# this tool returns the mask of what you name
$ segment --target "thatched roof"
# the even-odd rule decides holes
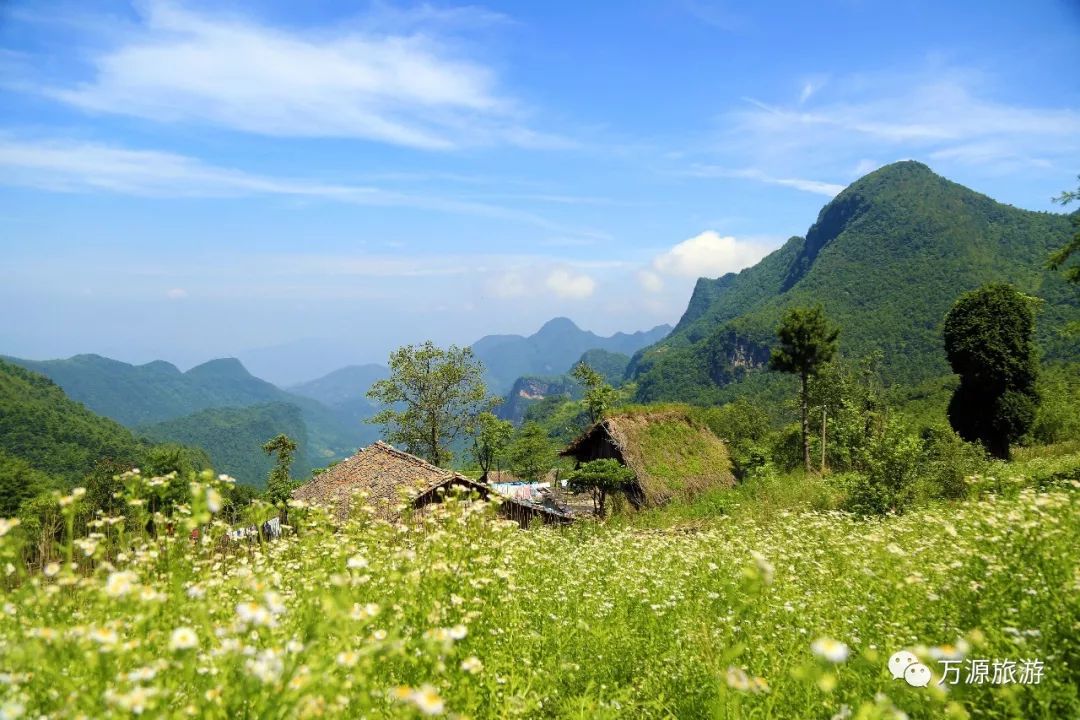
[[[377,509],[380,515],[388,519],[396,516],[395,507],[404,500],[416,498],[444,484],[454,483],[481,486],[476,482],[402,451],[382,441],[378,441],[343,461],[314,477],[311,481],[297,488],[291,496],[296,499],[333,508],[334,515],[340,519],[348,515],[350,501],[354,493],[361,491],[367,493],[366,501]]]
[[[643,409],[611,414],[594,424],[562,451],[561,455],[573,457],[582,462],[605,457],[615,457],[635,473],[642,494],[648,504],[659,504],[676,497],[688,497],[714,487],[731,487],[734,483],[728,451],[723,441],[693,417],[688,408],[668,407],[659,409]]]

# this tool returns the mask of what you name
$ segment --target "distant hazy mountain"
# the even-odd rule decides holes
[[[596,349],[631,355],[640,349],[658,342],[670,332],[670,325],[660,325],[650,330],[631,333],[617,333],[609,337],[603,337],[581,329],[569,319],[561,317],[547,322],[533,335],[526,337],[518,335],[493,335],[482,338],[471,345],[476,356],[484,363],[489,391],[502,394],[508,391],[517,378],[525,376],[548,376],[562,374],[587,351]]]
[[[630,372],[637,378],[639,399],[714,402],[723,397],[720,390],[766,365],[778,322],[786,308],[819,304],[841,328],[840,351],[855,356],[881,350],[885,375],[893,381],[914,382],[948,373],[941,337],[942,319],[960,294],[989,282],[1009,281],[1022,291],[1042,299],[1037,320],[1037,336],[1045,357],[1074,359],[1080,355],[1080,338],[1062,331],[1067,324],[1080,320],[1080,295],[1057,272],[1046,269],[1048,253],[1064,244],[1073,229],[1068,215],[1015,209],[937,175],[921,163],[906,161],[888,165],[856,181],[825,206],[804,237],[795,237],[751,268],[715,279],[700,278],[684,315],[669,337],[635,355]]]
[[[380,432],[379,428],[365,422],[381,409],[367,397],[366,393],[373,383],[389,376],[389,368],[376,364],[348,366],[334,371],[323,377],[287,388],[290,392],[318,401],[330,409],[341,422],[352,428],[356,428],[364,446],[378,439]]]
[[[95,355],[80,355],[64,360],[32,361],[11,358],[12,362],[51,378],[71,397],[96,412],[132,428],[142,428],[186,417],[212,408],[242,408],[270,403],[293,405],[299,409],[306,431],[306,446],[299,453],[317,465],[352,454],[370,434],[370,428],[345,423],[330,409],[313,399],[289,393],[250,374],[238,360],[232,358],[213,360],[183,372],[167,362],[159,361],[137,366]],[[185,424],[157,427],[156,438],[186,442],[187,432],[167,436],[168,430]],[[283,422],[278,432],[286,432],[293,426]],[[258,482],[260,478],[239,478],[249,482]],[[222,427],[220,416],[215,418],[218,427]],[[253,456],[262,449],[253,448]]]

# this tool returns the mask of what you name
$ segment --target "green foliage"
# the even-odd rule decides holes
[[[475,358],[471,349],[452,346],[444,350],[427,341],[423,345],[402,347],[392,353],[389,360],[390,377],[375,382],[367,394],[385,407],[369,421],[384,426],[384,433],[390,442],[402,445],[410,452],[421,456],[437,465],[445,465],[452,459],[449,447],[456,439],[472,432],[478,415],[491,410],[499,400],[488,397],[482,377],[483,367]]]
[[[531,405],[525,413],[524,424],[533,423],[540,425],[556,444],[563,446],[568,444],[579,435],[590,425],[589,416],[580,401],[568,400],[564,397],[552,396]]]
[[[307,427],[301,410],[292,404],[271,403],[239,408],[214,408],[142,428],[141,432],[147,437],[158,442],[176,442],[203,448],[211,460],[202,467],[212,466],[244,483],[257,488],[263,487],[273,464],[261,448],[267,439],[283,433],[297,442],[297,472],[301,475],[314,465],[324,463],[329,457],[316,455],[307,435]]]
[[[580,358],[574,363],[575,367],[582,364],[587,365],[600,374],[605,382],[614,387],[621,385],[624,381],[627,368],[630,362],[630,358],[627,354],[600,349],[591,349],[582,354]]]
[[[262,450],[268,455],[276,455],[276,462],[268,477],[266,497],[269,502],[275,505],[282,506],[289,498],[296,485],[291,476],[291,468],[297,447],[297,443],[284,434],[279,434],[263,445]]]
[[[1069,363],[1053,363],[1042,367],[1036,387],[1040,399],[1034,422],[1029,431],[1028,442],[1047,444],[1080,438],[1080,361]]]
[[[1075,718],[1080,716],[1080,670],[1068,660],[1078,651],[1075,547],[1080,546],[1080,494],[1063,486],[944,504],[867,522],[843,513],[812,511],[812,504],[829,500],[824,479],[759,478],[734,491],[609,522],[522,532],[499,521],[490,508],[453,498],[432,508],[414,532],[358,519],[332,527],[316,512],[296,511],[297,534],[222,551],[228,524],[211,515],[205,499],[215,487],[198,478],[189,513],[178,514],[173,535],[164,527],[105,533],[95,542],[67,532],[59,508],[51,558],[76,545],[78,566],[26,567],[26,524],[0,535],[0,564],[16,568],[5,578],[0,633],[6,675],[5,712],[33,717],[344,717],[601,718],[861,718]],[[887,672],[888,656],[907,647],[936,671],[939,657],[1043,658],[1047,670],[1038,683],[978,683],[913,689]],[[147,504],[146,485],[132,482],[124,500]],[[728,517],[715,516],[723,496],[738,500]],[[185,541],[193,527],[201,527],[208,542]]]
[[[532,482],[540,481],[555,463],[555,449],[547,433],[538,423],[526,422],[518,430],[509,449],[509,459],[514,473],[523,479]]]
[[[485,475],[493,468],[497,466],[506,459],[507,453],[514,430],[512,423],[498,418],[490,412],[479,413],[477,418],[476,431],[471,452],[473,459],[481,469],[481,473]]]
[[[1075,230],[1068,216],[1018,210],[939,177],[917,162],[901,162],[881,168],[851,185],[824,208],[805,238],[797,237],[750,269],[716,279],[700,279],[685,314],[668,338],[633,357],[630,373],[639,381],[639,401],[676,400],[705,405],[734,398],[718,394],[728,386],[748,383],[766,365],[774,327],[787,307],[822,304],[831,319],[844,329],[839,348],[853,358],[878,350],[883,352],[882,372],[887,384],[915,384],[949,372],[941,348],[941,322],[958,293],[1003,280],[1045,301],[1035,337],[1046,359],[1075,358],[1080,351],[1080,334],[1067,335],[1062,329],[1080,320],[1080,297],[1061,274],[1044,268],[1049,252],[1064,245]]]
[[[1054,252],[1050,257],[1048,265],[1053,270],[1064,269],[1064,276],[1073,283],[1080,283],[1080,263],[1069,266],[1067,264],[1074,254],[1080,257],[1080,214],[1074,213],[1071,218],[1076,230],[1064,246]],[[1054,200],[1064,206],[1080,198],[1080,188],[1076,191],[1065,191]]]
[[[961,296],[946,318],[944,329],[945,350],[951,367],[961,377],[948,408],[949,421],[963,439],[981,442],[991,454],[1002,459],[1008,459],[1010,445],[1023,436],[1034,422],[1037,399],[1035,387],[1038,365],[1033,344],[1034,318],[1033,301],[1006,284],[992,284]]]
[[[0,359],[0,449],[10,458],[21,459],[35,469],[70,486],[80,481],[101,458],[110,458],[131,467],[141,461],[148,445],[138,440],[127,430],[115,422],[98,416],[65,396],[64,392],[48,379]]]
[[[24,459],[10,456],[0,448],[0,518],[14,517],[18,513],[20,505],[25,501],[47,491],[59,488],[59,480],[35,468]]]
[[[716,408],[710,408],[703,411],[700,416],[710,430],[726,443],[731,453],[734,476],[742,481],[753,473],[763,470],[771,460],[767,445],[771,432],[769,416],[762,408],[745,398],[740,398],[734,402],[728,403]]]
[[[573,369],[571,373],[576,380],[586,389],[583,401],[590,422],[595,422],[602,418],[606,411],[613,407],[617,401],[618,394],[611,385],[607,383],[600,373],[584,362],[579,362]]]
[[[615,459],[599,459],[584,463],[568,476],[568,486],[576,492],[589,491],[592,495],[596,514],[602,518],[606,513],[606,501],[609,494],[616,492],[625,492],[635,480],[634,473]]]
[[[811,465],[809,449],[808,388],[809,378],[817,373],[822,365],[830,361],[835,353],[839,329],[830,325],[821,306],[810,308],[791,308],[785,314],[777,330],[778,345],[772,349],[769,362],[770,368],[782,372],[796,374],[800,379],[800,397],[802,444],[805,469],[809,472]]]

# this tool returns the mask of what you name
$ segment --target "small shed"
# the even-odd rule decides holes
[[[635,485],[627,495],[634,505],[659,505],[676,498],[688,498],[709,489],[730,487],[735,485],[727,446],[705,424],[694,418],[689,407],[675,406],[659,408],[643,408],[612,413],[595,423],[559,454],[576,459],[576,466],[597,459],[615,459],[635,473]]]
[[[416,509],[442,501],[443,492],[455,486],[474,491],[483,499],[488,499],[493,495],[502,500],[499,511],[502,516],[516,521],[524,527],[537,518],[546,524],[570,523],[571,518],[557,509],[503,496],[493,491],[488,484],[434,465],[381,441],[378,441],[316,476],[292,492],[292,498],[328,507],[339,522],[348,517],[351,503],[357,492],[366,492],[366,502],[374,507],[376,516],[391,521],[400,520],[403,501]]]

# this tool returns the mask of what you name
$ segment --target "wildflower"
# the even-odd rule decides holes
[[[337,654],[336,659],[336,663],[344,667],[352,667],[356,665],[359,659],[359,655],[354,651],[345,651]]]
[[[17,718],[22,717],[25,712],[25,706],[21,703],[15,700],[9,700],[0,707],[0,720],[14,720]]]
[[[156,676],[157,672],[153,667],[140,667],[128,673],[127,676],[128,681],[133,683],[146,682],[152,680]]]
[[[192,649],[198,646],[198,638],[194,630],[188,627],[178,627],[172,633],[170,639],[170,649],[175,651]]]
[[[273,620],[271,613],[265,608],[254,602],[239,603],[236,607],[236,612],[242,621],[257,626],[270,625]]]
[[[44,568],[43,572],[46,577],[53,577],[59,573],[60,569],[60,565],[56,562],[52,562],[47,564]]]
[[[471,656],[462,661],[461,665],[461,669],[470,674],[474,675],[482,671],[483,665],[481,661],[475,656]]]
[[[763,554],[757,551],[751,551],[751,555],[762,581],[765,585],[769,585],[773,582],[775,569]]]
[[[449,629],[448,632],[449,637],[454,640],[460,640],[466,637],[467,629],[465,625],[458,624]]]
[[[0,518],[0,537],[4,536],[11,530],[20,524],[20,520],[17,518]]]
[[[222,498],[219,492],[215,489],[211,488],[206,493],[207,506],[210,512],[215,514],[221,511],[222,507]]]
[[[745,671],[740,668],[730,666],[726,673],[726,684],[733,689],[743,691],[750,689],[751,685],[751,681]]]
[[[105,593],[111,597],[121,597],[131,592],[134,586],[134,583],[137,578],[135,574],[129,571],[118,571],[110,574],[106,580]]]
[[[423,714],[428,715],[435,715],[442,714],[444,710],[444,702],[431,685],[425,685],[411,694],[410,699]]]
[[[834,663],[844,662],[848,658],[849,652],[848,646],[842,642],[827,637],[823,637],[814,641],[811,647],[814,654],[827,660]]]
[[[358,570],[368,567],[368,561],[361,555],[358,554],[348,558],[346,565],[350,569]]]
[[[110,647],[114,645],[118,642],[118,637],[116,631],[106,628],[95,628],[90,631],[89,636],[91,640],[105,647]]]

